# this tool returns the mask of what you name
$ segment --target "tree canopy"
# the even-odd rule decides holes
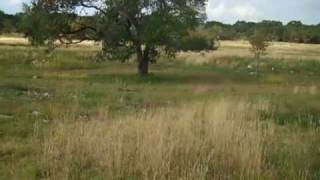
[[[64,43],[70,43],[75,39],[80,41],[87,40],[93,40],[102,41],[103,45],[103,54],[110,59],[126,60],[134,54],[136,55],[139,63],[138,71],[142,75],[148,74],[148,65],[150,61],[154,60],[159,53],[160,49],[168,55],[172,55],[176,49],[176,44],[189,29],[196,26],[200,22],[205,20],[205,6],[206,0],[33,0],[30,5],[25,7],[26,18],[24,22],[29,26],[27,34],[33,43],[41,43],[59,40]],[[96,12],[91,16],[78,16],[85,14],[90,9]]]

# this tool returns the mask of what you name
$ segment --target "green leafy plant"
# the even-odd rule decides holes
[[[261,56],[265,55],[266,53],[266,51],[269,45],[266,35],[260,32],[256,32],[254,35],[249,38],[249,42],[251,46],[250,50],[254,55],[256,62],[256,71],[257,75],[259,73],[260,61]]]

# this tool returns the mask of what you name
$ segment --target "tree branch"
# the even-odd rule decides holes
[[[95,5],[91,4],[87,4],[82,1],[84,0],[81,0],[80,3],[80,5],[86,8],[92,8],[104,14],[104,15],[108,15],[106,14],[108,13],[101,8]]]

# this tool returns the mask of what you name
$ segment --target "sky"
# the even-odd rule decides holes
[[[207,12],[208,20],[212,20],[219,21],[226,23],[233,23],[239,20],[253,21],[270,20],[274,20],[281,21],[286,23],[292,20],[297,20],[301,21],[306,24],[320,24],[320,0],[209,0],[207,6]],[[22,11],[22,3],[30,1],[31,0],[0,0],[0,10],[4,11],[7,13],[13,14]]]

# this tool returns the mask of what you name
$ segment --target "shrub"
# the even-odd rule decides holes
[[[198,51],[209,50],[213,50],[214,46],[214,41],[207,40],[207,38],[203,36],[192,36],[190,37],[186,37],[182,39],[178,44],[177,42],[177,49],[184,51]]]
[[[268,48],[269,44],[267,41],[267,37],[264,33],[258,32],[253,35],[253,36],[249,38],[249,42],[251,46],[250,52],[251,51],[253,53],[256,60],[256,73],[258,73],[259,69],[259,63],[260,57],[266,54],[267,46]]]

